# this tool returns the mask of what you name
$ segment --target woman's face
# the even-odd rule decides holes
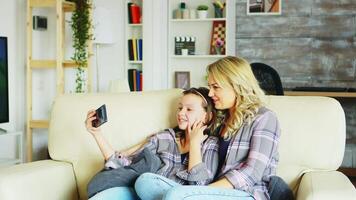
[[[185,130],[188,126],[188,121],[191,127],[195,121],[202,121],[204,122],[206,118],[206,112],[204,108],[202,107],[203,101],[201,97],[194,94],[185,94],[181,99],[178,105],[177,115],[177,119],[178,125],[181,130]]]
[[[221,87],[210,75],[208,78],[209,93],[209,97],[211,97],[212,98],[216,109],[222,110],[229,109],[233,108],[236,103],[236,97],[235,93],[233,89],[230,85],[225,85],[227,86]]]

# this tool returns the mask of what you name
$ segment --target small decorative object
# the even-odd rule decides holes
[[[210,8],[206,5],[199,5],[197,8],[198,13],[198,17],[199,19],[203,19],[207,18],[208,12],[208,8]]]
[[[175,39],[175,55],[195,55],[195,37],[187,36],[176,36]],[[183,54],[183,49],[186,49],[186,54]]]
[[[182,19],[182,14],[181,9],[175,9],[173,12],[173,19]]]
[[[189,19],[190,18],[190,14],[189,9],[182,9],[182,15],[183,19]]]
[[[212,33],[210,45],[210,53],[211,55],[215,55],[219,54],[221,55],[225,55],[226,48],[226,44],[225,37],[226,37],[225,30],[225,21],[213,21]],[[219,44],[218,48],[216,48],[217,46],[217,44]],[[219,40],[221,41],[218,41]],[[218,50],[220,51],[217,51]]]
[[[225,3],[223,3],[219,0],[215,0],[213,3],[214,9],[215,18],[223,18],[223,11],[225,7]]]
[[[191,19],[195,19],[196,17],[196,10],[194,9],[190,9],[190,17]]]
[[[224,41],[219,38],[218,37],[215,41],[215,51],[217,55],[221,55],[222,53],[222,49],[224,46]]]
[[[250,15],[281,15],[281,5],[282,1],[280,0],[247,0],[247,14]]]
[[[189,89],[190,87],[190,72],[188,71],[176,71],[175,74],[175,86],[176,88]]]

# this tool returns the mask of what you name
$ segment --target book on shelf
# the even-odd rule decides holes
[[[128,69],[128,79],[129,83],[130,91],[142,91],[142,84],[143,86],[142,79],[142,72],[141,70],[133,69]]]
[[[132,38],[133,52],[133,56],[135,61],[139,60],[137,58],[137,43],[136,38]]]
[[[142,61],[143,55],[142,45],[143,45],[142,39],[139,39],[133,38],[128,40],[128,52],[129,60],[132,61]]]

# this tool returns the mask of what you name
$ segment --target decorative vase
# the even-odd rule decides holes
[[[206,19],[208,14],[208,11],[206,10],[198,10],[198,18],[201,19]]]
[[[215,18],[223,18],[223,9],[221,8],[216,8],[215,6],[214,10]]]
[[[216,55],[221,55],[221,47],[216,47],[215,45],[215,49]]]

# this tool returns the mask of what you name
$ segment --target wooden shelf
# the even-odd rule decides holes
[[[142,27],[142,23],[138,24],[128,24],[129,27]]]
[[[140,61],[130,61],[129,59],[128,64],[142,64],[144,62]]]
[[[31,120],[30,123],[30,127],[33,128],[48,128],[49,126],[49,121],[47,120]]]
[[[222,58],[227,56],[225,55],[185,55],[187,56],[179,55],[173,55],[170,57],[175,58],[194,58],[192,59],[197,58]]]
[[[284,94],[287,96],[318,96],[335,97],[352,98],[356,98],[356,92],[324,92],[306,91],[284,91]]]
[[[49,7],[55,7],[56,5],[56,0],[30,0],[30,7],[34,8]],[[73,12],[75,9],[75,2],[63,1],[62,6],[63,4],[63,11],[66,12]]]
[[[36,69],[42,69],[55,68],[57,63],[56,64],[56,60],[30,60],[30,62],[31,68]],[[67,60],[63,61],[63,67],[68,68],[75,68],[79,66],[75,63],[75,61],[70,60]]]

